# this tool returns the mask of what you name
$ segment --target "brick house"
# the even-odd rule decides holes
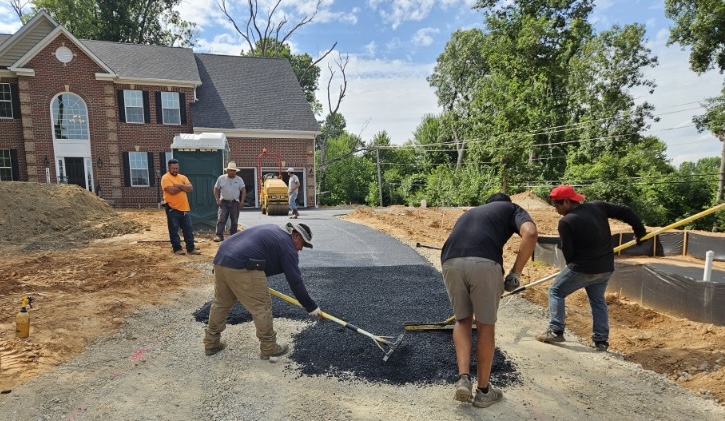
[[[158,177],[166,171],[166,162],[171,156],[170,146],[176,134],[224,133],[229,143],[230,159],[236,161],[251,197],[257,199],[257,159],[263,150],[280,155],[284,169],[293,167],[303,185],[300,206],[315,206],[314,140],[320,129],[287,60],[280,59],[198,54],[187,48],[126,44],[78,39],[44,12],[40,12],[14,35],[0,35],[0,182],[9,180],[77,184],[100,195],[117,207],[156,207],[159,195]],[[278,169],[278,163],[264,161],[263,173]]]

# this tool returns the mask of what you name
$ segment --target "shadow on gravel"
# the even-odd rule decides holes
[[[445,320],[453,314],[440,275],[433,267],[421,265],[408,266],[321,268],[302,268],[302,274],[311,295],[325,312],[354,325],[375,335],[396,337],[404,332],[404,322],[436,323]],[[354,378],[391,384],[422,383],[427,384],[450,383],[458,378],[451,330],[408,331],[401,344],[386,362],[382,361],[383,353],[371,339],[329,320],[321,320],[294,336],[294,349],[289,357],[299,365],[302,375]],[[490,381],[497,386],[505,386],[521,382],[515,367],[500,350],[496,349]],[[310,321],[304,310],[272,296],[274,317]],[[237,324],[251,321],[251,315],[237,303],[228,316],[227,324]],[[283,274],[269,278],[270,287],[292,296]],[[208,321],[210,301],[194,313],[197,321],[204,323]],[[476,373],[475,356],[472,356],[472,373]]]

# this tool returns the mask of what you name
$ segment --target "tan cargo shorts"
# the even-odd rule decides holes
[[[464,319],[474,314],[477,322],[485,324],[495,324],[497,320],[497,313],[501,297],[504,291],[503,273],[500,265],[493,261],[479,257],[461,257],[446,260],[442,265],[442,269],[445,285],[456,319]]]

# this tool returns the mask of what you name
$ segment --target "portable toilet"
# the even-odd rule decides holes
[[[173,158],[178,160],[180,168],[179,172],[187,177],[193,186],[193,190],[189,196],[191,210],[190,215],[196,229],[215,227],[218,207],[213,194],[213,187],[218,177],[222,174],[230,153],[226,135],[222,133],[201,133],[199,134],[177,134],[174,138],[171,148]]]

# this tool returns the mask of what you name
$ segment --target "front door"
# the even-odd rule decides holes
[[[84,168],[84,158],[74,158],[65,157],[67,184],[75,184],[87,189],[85,173]]]

